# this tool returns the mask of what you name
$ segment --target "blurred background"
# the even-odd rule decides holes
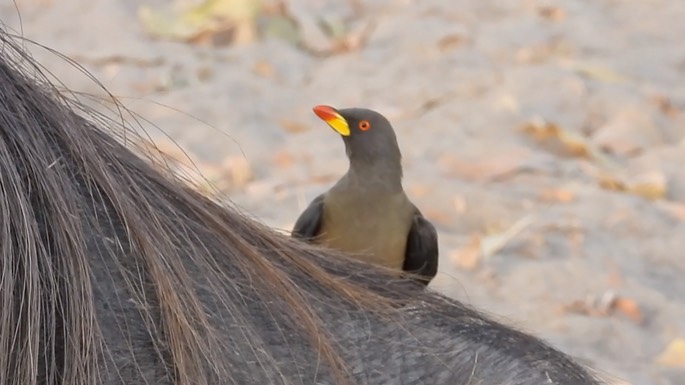
[[[639,385],[685,384],[685,26],[685,3],[680,0],[481,0],[477,1],[343,0],[17,0],[0,2],[0,20],[13,32],[53,49],[84,67],[126,107],[137,114],[123,117],[145,131],[160,149],[178,161],[172,165],[180,172],[200,171],[206,179],[200,187],[217,191],[255,219],[287,231],[307,204],[346,172],[347,163],[341,139],[310,111],[315,104],[374,108],[393,121],[404,157],[406,189],[411,198],[436,225],[440,235],[441,266],[432,288],[485,310],[500,320],[540,336],[619,383]],[[101,110],[114,107],[98,84],[58,55],[27,42],[26,46],[53,75]]]

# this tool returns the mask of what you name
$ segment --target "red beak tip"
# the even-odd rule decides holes
[[[313,112],[319,117],[324,120],[326,120],[334,116],[335,115],[335,111],[332,107],[324,105],[318,105],[314,107],[313,108]]]

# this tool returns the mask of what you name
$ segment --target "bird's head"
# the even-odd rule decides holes
[[[360,108],[350,108],[337,110],[331,106],[319,105],[313,108],[314,113],[325,122],[342,137],[346,148],[346,152],[352,163],[361,162],[366,164],[375,163],[391,163],[399,165],[401,161],[401,156],[395,133],[389,121],[381,114],[372,110]]]

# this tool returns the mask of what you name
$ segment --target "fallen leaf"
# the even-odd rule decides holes
[[[608,291],[600,295],[592,295],[583,300],[575,301],[567,305],[562,306],[562,311],[597,317],[606,317],[618,312],[622,313],[634,322],[640,326],[643,322],[643,316],[638,304],[634,300],[627,298],[618,296],[614,291]]]
[[[636,195],[652,200],[664,198],[666,196],[667,188],[667,180],[665,175],[662,172],[655,171],[651,172],[639,174],[628,182],[628,191]]]
[[[481,247],[481,236],[478,234],[473,234],[467,244],[459,249],[455,250],[450,253],[450,258],[458,268],[468,271],[472,271],[479,265],[482,258]]]
[[[657,171],[642,173],[635,175],[630,175],[610,174],[606,172],[601,173],[597,176],[599,185],[604,189],[628,193],[651,200],[663,199],[666,196],[668,188],[667,179],[663,172]]]
[[[309,127],[301,123],[293,121],[286,119],[281,119],[279,123],[280,123],[281,127],[287,132],[292,133],[298,133],[306,131]]]
[[[677,338],[672,341],[669,344],[666,348],[656,359],[656,363],[662,366],[667,367],[685,367],[685,339],[681,338]]]
[[[197,74],[198,80],[205,82],[209,81],[210,80],[214,77],[214,71],[211,67],[207,66],[203,66],[197,70]]]
[[[626,191],[627,188],[624,182],[615,176],[603,173],[603,174],[599,175],[597,179],[600,186],[601,187],[608,190],[619,191]]]
[[[588,296],[587,299],[574,301],[569,304],[563,306],[563,311],[590,316],[608,316],[611,305],[615,298],[615,294],[611,292],[605,294],[599,298],[595,296]]]
[[[613,161],[604,154],[599,147],[593,144],[589,139],[578,133],[563,128],[556,124],[540,118],[535,118],[523,125],[522,131],[537,140],[540,144],[545,145],[547,150],[565,155],[587,158],[606,166],[615,166]]]
[[[552,188],[550,189],[546,189],[541,191],[539,195],[540,199],[544,201],[552,202],[565,203],[570,203],[576,199],[576,195],[573,191],[561,188]]]
[[[443,52],[454,49],[463,44],[465,40],[463,37],[457,34],[451,34],[446,36],[445,36],[440,39],[437,44],[439,51]]]
[[[267,77],[268,78],[273,76],[275,72],[275,70],[272,64],[268,62],[263,60],[259,60],[254,64],[253,68],[253,72],[258,75],[263,77]]]
[[[542,6],[538,8],[538,13],[544,18],[556,22],[564,20],[566,17],[566,11],[560,7],[552,6]]]
[[[295,162],[295,158],[290,152],[283,150],[276,152],[273,160],[276,165],[281,168],[288,168],[292,166]]]
[[[650,98],[650,102],[656,106],[659,110],[667,116],[671,118],[674,118],[681,113],[681,109],[674,104],[671,99],[666,96],[662,95],[657,95]]]
[[[637,303],[633,299],[623,298],[620,297],[615,300],[613,305],[616,310],[622,313],[627,316],[637,324],[642,324],[643,320],[643,316],[641,311]]]

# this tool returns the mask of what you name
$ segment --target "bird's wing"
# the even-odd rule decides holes
[[[408,237],[403,268],[404,271],[414,273],[426,277],[421,281],[426,285],[437,275],[438,266],[439,250],[437,232],[435,228],[422,214],[418,209],[415,209],[415,213]]]
[[[318,235],[321,225],[323,215],[324,201],[324,194],[321,194],[314,199],[298,218],[290,235],[294,238],[305,240],[309,240]]]

